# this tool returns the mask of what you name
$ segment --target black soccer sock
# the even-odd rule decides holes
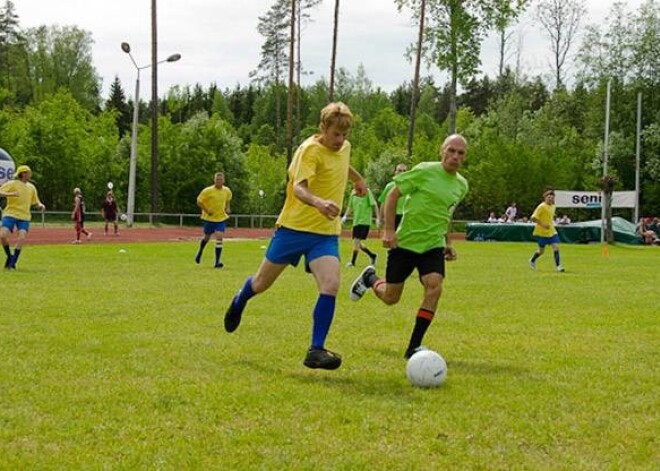
[[[354,250],[353,249],[352,256],[351,264],[354,265],[356,264],[357,257],[358,255],[358,251]]]
[[[218,265],[220,262],[220,260],[223,248],[223,243],[221,242],[217,242],[216,240],[215,251],[215,265]]]
[[[367,248],[366,247],[362,247],[361,250],[365,253],[371,258],[373,259],[375,256],[375,254]]]
[[[8,258],[12,256],[10,248],[11,247],[7,244],[8,245],[3,245],[3,248],[5,253]]]
[[[414,328],[410,340],[409,344],[408,349],[413,349],[419,347],[421,344],[424,336],[434,317],[434,313],[426,309],[420,308],[417,313]]]
[[[533,263],[541,256],[541,254],[537,252],[535,252],[530,261]]]

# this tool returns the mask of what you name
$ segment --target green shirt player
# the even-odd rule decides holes
[[[417,269],[424,291],[422,303],[416,314],[415,324],[404,357],[409,358],[417,351],[424,348],[421,344],[424,336],[434,317],[442,290],[442,284],[445,277],[445,260],[452,261],[458,258],[455,249],[451,246],[448,233],[454,210],[468,193],[468,182],[458,171],[466,157],[467,143],[463,136],[455,134],[446,138],[440,149],[441,162],[422,162],[409,171],[397,175],[394,180],[395,186],[388,195],[385,205],[385,226],[382,244],[389,249],[385,279],[379,279],[374,267],[366,267],[351,286],[350,299],[358,301],[370,287],[385,304],[392,305],[400,300],[406,279]],[[396,230],[394,224],[397,201],[407,197],[401,225]]]
[[[356,262],[359,250],[365,253],[370,257],[371,266],[375,266],[377,261],[377,254],[369,250],[363,243],[368,237],[372,221],[372,214],[376,221],[376,225],[380,227],[380,219],[378,206],[375,198],[371,190],[367,190],[367,194],[363,196],[359,196],[353,191],[349,198],[346,211],[342,219],[342,223],[345,223],[349,215],[353,214],[353,226],[352,231],[353,249],[351,262],[347,263],[346,267],[354,267]]]
[[[378,198],[378,202],[380,205],[381,216],[381,220],[384,220],[384,214],[385,202],[387,197],[389,193],[395,185],[395,183],[392,179],[385,187]],[[396,208],[395,223],[395,228],[398,228],[403,214],[403,210],[405,202],[405,198],[399,198],[397,202]],[[403,163],[399,163],[395,168],[395,176],[403,172],[407,171],[407,165]]]

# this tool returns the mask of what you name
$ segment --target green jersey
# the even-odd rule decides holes
[[[370,226],[372,221],[373,208],[377,205],[375,198],[370,190],[368,188],[366,196],[360,197],[353,193],[351,193],[348,204],[352,211],[353,215],[353,225],[366,225]]]
[[[446,172],[443,167],[441,162],[422,162],[409,171],[395,176],[394,181],[403,197],[407,197],[403,217],[397,231],[398,246],[416,253],[423,253],[431,249],[445,247],[446,243],[445,238],[455,208],[464,198],[468,191],[468,184],[466,179],[458,173],[453,175]]]
[[[379,197],[378,202],[382,205],[384,205],[387,197],[390,192],[395,186],[395,181],[390,181],[385,187]],[[396,213],[398,215],[402,215],[404,207],[405,202],[405,198],[402,197],[397,200]]]

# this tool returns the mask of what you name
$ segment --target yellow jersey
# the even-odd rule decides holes
[[[41,204],[36,187],[32,183],[19,180],[10,180],[0,187],[4,192],[19,192],[18,196],[12,197],[7,197],[7,205],[3,212],[3,216],[10,216],[16,219],[26,221],[30,221],[32,216],[31,211],[32,206]]]
[[[334,151],[318,142],[318,134],[304,141],[297,149],[288,170],[288,179],[285,202],[276,224],[294,230],[324,235],[339,235],[341,231],[341,221],[339,217],[330,220],[315,208],[304,203],[294,195],[294,185],[306,180],[309,191],[320,198],[335,202],[341,211],[348,175],[351,147],[347,140],[339,151]]]
[[[201,219],[210,222],[220,222],[228,219],[229,217],[226,211],[227,204],[232,198],[232,193],[230,189],[223,185],[222,188],[218,188],[214,185],[204,188],[197,197],[197,202],[202,203],[209,212],[202,210]]]
[[[555,205],[550,205],[544,202],[537,206],[531,217],[536,223],[533,232],[533,236],[546,237],[551,237],[557,233],[554,225],[555,209]],[[550,229],[546,229],[538,223],[548,224]]]

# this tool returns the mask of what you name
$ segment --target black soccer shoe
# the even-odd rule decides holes
[[[243,309],[236,308],[232,299],[232,301],[230,305],[225,314],[224,320],[224,324],[225,330],[229,333],[234,332],[239,326],[241,321],[242,313]]]
[[[305,366],[312,369],[322,369],[333,370],[339,368],[342,362],[341,356],[325,349],[319,348],[310,348],[304,361]]]
[[[409,348],[405,351],[404,355],[404,359],[407,360],[411,358],[414,354],[421,351],[428,350],[426,346],[421,345],[413,348]]]

